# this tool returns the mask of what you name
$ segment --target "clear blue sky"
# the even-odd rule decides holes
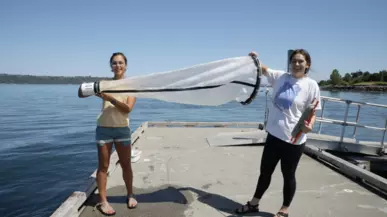
[[[111,76],[108,61],[113,52],[120,51],[126,53],[129,63],[127,75],[136,75],[176,69],[225,58],[247,55],[249,51],[256,50],[260,55],[261,61],[272,68],[285,69],[287,48],[305,48],[311,53],[313,62],[311,76],[317,80],[328,79],[332,70],[336,68],[342,73],[363,70],[374,72],[387,68],[387,0],[339,0],[309,1],[305,0],[283,1],[273,0],[269,1],[251,0],[206,0],[184,1],[180,0],[126,1],[67,0],[63,1],[41,0],[13,0],[0,2],[0,24],[1,28],[0,53],[0,73],[44,75],[58,75],[71,76],[78,75]]]

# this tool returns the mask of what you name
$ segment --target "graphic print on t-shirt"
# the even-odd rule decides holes
[[[282,110],[288,110],[292,105],[297,95],[301,89],[298,84],[293,84],[293,85],[288,81],[290,80],[286,80],[282,86],[280,88],[276,94],[274,101],[277,106],[278,107]]]

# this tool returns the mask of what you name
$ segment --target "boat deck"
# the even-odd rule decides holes
[[[147,125],[139,128],[134,134],[134,147],[142,151],[141,158],[132,165],[134,173],[134,192],[139,203],[137,209],[127,209],[125,201],[126,190],[122,177],[122,171],[117,160],[117,154],[113,153],[108,180],[108,200],[117,212],[116,216],[157,216],[161,217],[188,216],[211,217],[236,216],[233,210],[243,204],[251,198],[255,190],[259,173],[260,161],[263,148],[262,144],[248,145],[243,144],[262,142],[253,139],[233,138],[241,142],[227,142],[227,135],[258,131],[256,127],[214,127],[210,128],[181,126],[169,127],[160,125],[152,127]],[[387,216],[387,201],[384,194],[378,194],[369,188],[354,181],[311,156],[304,154],[301,158],[297,172],[297,191],[290,209],[290,216],[309,217],[345,216],[358,217],[376,217]],[[80,216],[84,217],[103,216],[99,211],[93,209],[98,197],[98,192],[95,188],[95,180],[91,180],[86,192],[74,193],[56,213],[74,213],[68,216]],[[260,204],[261,212],[246,216],[273,216],[281,206],[283,181],[279,163],[272,177],[271,184]],[[80,210],[77,206],[75,211],[70,207],[82,200],[88,198],[85,203],[79,204]]]

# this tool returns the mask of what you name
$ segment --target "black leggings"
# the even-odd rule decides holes
[[[281,169],[283,176],[284,181],[283,190],[283,206],[289,207],[292,200],[294,196],[296,188],[296,182],[295,173],[301,156],[305,146],[305,142],[301,145],[294,145],[283,141],[275,137],[270,134],[268,134],[265,146],[263,152],[261,160],[260,173],[254,197],[260,199],[269,186],[271,181],[271,177],[279,160],[281,160]]]

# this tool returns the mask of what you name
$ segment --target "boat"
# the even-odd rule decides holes
[[[116,211],[116,216],[236,216],[233,210],[251,199],[256,186],[259,173],[260,160],[266,135],[265,126],[266,118],[260,122],[155,122],[149,121],[141,124],[132,135],[133,150],[132,165],[134,176],[134,192],[139,203],[136,209],[127,209],[125,200],[126,192],[116,151],[112,153],[108,174],[107,194],[109,201]],[[290,216],[331,216],[374,217],[387,216],[387,178],[372,172],[372,165],[376,163],[380,170],[387,171],[387,161],[384,140],[387,129],[387,118],[384,128],[363,125],[358,123],[361,106],[370,106],[387,109],[387,105],[376,104],[322,96],[322,111],[316,120],[317,132],[308,134],[308,141],[297,171],[297,192],[290,208]],[[96,171],[85,180],[85,184],[75,191],[52,213],[51,217],[84,217],[101,215],[95,208],[98,198],[98,191],[96,185]],[[260,204],[261,212],[253,216],[273,216],[282,205],[282,176],[278,164],[271,183]],[[324,118],[325,102],[346,103],[345,114],[343,120]],[[357,128],[364,128],[381,131],[381,141],[359,141],[356,137]],[[341,136],[323,135],[321,129],[323,124],[333,124],[342,126]],[[356,122],[347,121],[350,105],[354,105],[358,109]],[[349,138],[344,136],[348,127],[354,127],[353,137]]]

